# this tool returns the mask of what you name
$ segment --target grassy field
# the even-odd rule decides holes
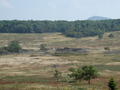
[[[35,34],[0,34],[0,45],[3,46],[7,45],[10,41],[15,40],[19,41],[21,45],[24,49],[31,50],[33,50],[31,52],[27,53],[4,55],[0,56],[0,90],[108,90],[107,85],[108,80],[112,77],[115,77],[116,82],[120,82],[120,52],[119,54],[120,48],[120,32],[112,32],[114,36],[114,38],[108,38],[109,33],[106,33],[103,38],[103,39],[99,40],[97,36],[95,37],[91,37],[83,38],[79,39],[66,37],[59,33],[55,33]],[[63,75],[67,73],[69,68],[73,67],[77,67],[87,65],[93,65],[99,70],[100,74],[100,76],[96,79],[92,80],[92,84],[89,86],[86,81],[74,83],[60,82],[56,82],[56,81],[53,77],[54,65],[56,65],[58,70],[62,71]],[[89,48],[89,51],[90,50],[88,54],[81,54],[73,55],[75,54],[61,55],[57,55],[41,53],[39,50],[40,44],[47,44],[48,49],[49,48],[57,48],[68,47],[85,48]],[[115,51],[111,54],[103,53],[105,52],[104,47],[110,47],[110,51]],[[120,88],[120,85],[118,85],[118,88]],[[117,50],[117,53],[113,53],[116,52]]]

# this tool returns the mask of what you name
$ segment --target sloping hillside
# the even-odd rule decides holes
[[[78,88],[85,88],[88,90],[107,90],[107,83],[110,77],[115,77],[116,81],[119,81],[120,75],[120,61],[119,56],[120,58],[120,54],[118,51],[120,50],[120,36],[120,32],[112,32],[110,33],[105,33],[102,39],[98,39],[98,37],[90,37],[78,39],[74,38],[66,37],[60,33],[55,33],[35,34],[0,34],[0,42],[1,46],[3,46],[7,45],[10,41],[15,40],[19,41],[22,47],[25,49],[32,51],[33,52],[28,53],[24,53],[5,55],[1,55],[0,58],[0,71],[1,69],[0,76],[1,79],[0,84],[1,82],[0,89],[3,90],[4,88],[7,90],[6,88],[14,88],[14,84],[17,85],[15,88],[23,88],[26,90],[34,88],[36,90],[62,90],[66,90],[66,87],[69,90],[74,90],[72,89],[78,90]],[[68,72],[69,68],[74,67],[80,67],[85,65],[93,65],[98,69],[100,76],[100,77],[91,81],[92,85],[88,85],[88,83],[84,81],[79,83],[80,84],[75,84],[71,85],[71,83],[63,82],[56,82],[54,78],[53,77],[54,72],[56,66],[57,69],[62,72],[66,80],[66,75]],[[47,53],[39,53],[40,51],[40,45],[42,44],[47,44],[48,49],[49,48],[59,48],[63,47],[76,48],[88,48],[90,49],[90,53],[86,54],[69,54],[65,55],[65,54],[60,55],[56,55]],[[104,53],[104,47],[108,47],[110,48],[109,52],[114,51],[113,53],[113,54],[108,54]],[[107,37],[112,33],[114,37],[110,38],[111,37]],[[114,54],[117,50],[118,54]],[[118,87],[120,87],[119,84]]]
[[[43,43],[49,45],[47,46],[51,48],[58,47],[72,47],[85,48],[83,47],[90,48],[100,48],[109,47],[113,49],[117,48],[118,49],[120,45],[120,32],[119,31],[107,33],[104,34],[102,39],[99,39],[98,36],[93,37],[79,38],[74,38],[66,37],[60,33],[53,33],[37,34],[0,34],[0,40],[1,46],[4,46],[5,45],[12,40],[15,40],[20,41],[20,42],[24,49],[25,48],[37,48],[35,49],[39,48],[40,44]],[[113,34],[114,37],[110,38],[109,35],[112,34]]]

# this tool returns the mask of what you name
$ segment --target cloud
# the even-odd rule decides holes
[[[0,0],[0,7],[9,8],[13,8],[12,3],[11,5],[10,0]]]

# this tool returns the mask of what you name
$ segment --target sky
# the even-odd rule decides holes
[[[120,0],[0,0],[0,20],[84,20],[88,18],[88,17],[95,16],[102,16],[111,18],[116,19],[120,18],[120,11],[119,13],[120,7]]]

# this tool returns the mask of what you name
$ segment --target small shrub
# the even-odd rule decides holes
[[[108,38],[109,37],[110,38],[114,38],[114,35],[113,34],[109,34]]]
[[[47,50],[47,45],[45,44],[41,44],[40,46],[40,50]]]
[[[13,52],[17,53],[21,50],[21,46],[20,46],[18,41],[11,41],[8,45],[7,49],[9,53],[10,52]]]
[[[7,47],[0,47],[0,55],[5,54],[9,53],[8,52]]]
[[[110,90],[117,90],[116,85],[116,83],[113,78],[111,78],[108,83],[108,86]]]
[[[62,76],[61,72],[60,72],[56,69],[54,73],[54,77],[58,82]]]
[[[81,81],[82,79],[82,72],[81,68],[76,68],[78,69],[74,68],[70,68],[69,71],[72,73],[68,74],[70,78],[71,78],[76,81]]]
[[[108,50],[109,52],[110,48],[108,47],[104,47],[104,50]]]

